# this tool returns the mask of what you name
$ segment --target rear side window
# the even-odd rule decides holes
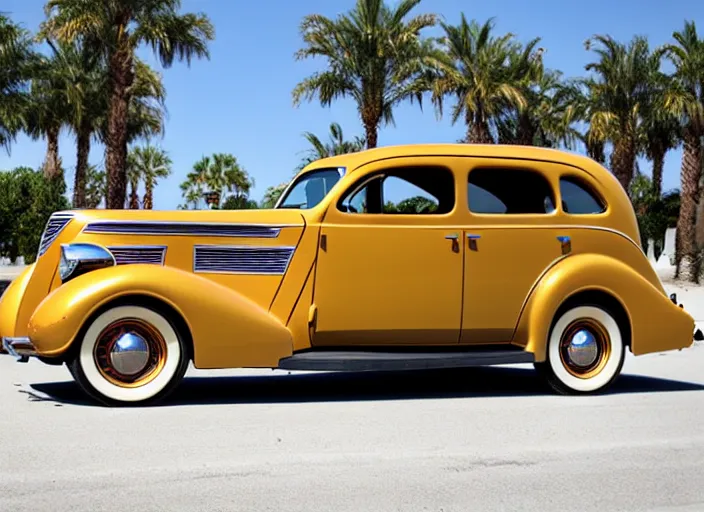
[[[484,214],[545,214],[552,213],[555,209],[555,202],[552,188],[546,178],[538,172],[529,170],[492,168],[478,168],[470,171],[468,186],[468,200],[470,212]]]
[[[585,183],[573,178],[564,177],[560,179],[560,189],[563,212],[571,214],[598,214],[605,212],[605,204]]]

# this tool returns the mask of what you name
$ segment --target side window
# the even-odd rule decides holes
[[[605,212],[605,204],[591,191],[587,185],[574,178],[564,177],[560,179],[560,189],[562,204],[562,208],[565,213],[574,214],[596,214]]]
[[[555,202],[553,190],[546,178],[537,171],[513,169],[487,168],[478,168],[470,171],[468,185],[468,201],[470,212],[484,214],[545,214],[552,213],[555,209]]]
[[[349,213],[404,214],[447,214],[455,207],[455,185],[454,176],[450,170],[443,167],[424,167],[395,168],[384,171],[364,182],[353,185],[339,204],[339,209]]]

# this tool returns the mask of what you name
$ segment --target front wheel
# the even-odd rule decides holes
[[[107,405],[139,405],[163,398],[178,385],[186,371],[189,359],[187,348],[177,330],[167,318],[153,309],[136,305],[121,305],[110,308],[94,318],[85,330],[72,360],[68,362],[69,369],[74,378],[87,394]]]
[[[620,327],[612,315],[603,307],[582,305],[571,308],[563,313],[557,320],[550,332],[547,349],[547,358],[545,362],[536,364],[536,368],[546,379],[549,385],[556,391],[562,394],[583,394],[600,392],[608,388],[621,372],[625,357],[625,349]]]

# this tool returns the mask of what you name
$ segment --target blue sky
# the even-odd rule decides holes
[[[183,62],[163,71],[146,49],[141,55],[163,73],[167,94],[168,117],[164,136],[153,141],[168,151],[174,163],[172,176],[159,185],[155,193],[155,209],[174,209],[181,201],[179,185],[194,163],[203,156],[218,152],[232,153],[256,181],[252,196],[258,201],[267,187],[288,180],[307,146],[301,132],[310,131],[326,138],[330,122],[339,121],[347,137],[363,134],[354,104],[349,101],[341,101],[328,108],[312,103],[293,108],[290,92],[298,82],[321,66],[322,62],[293,60],[293,54],[301,45],[299,23],[306,14],[318,13],[333,17],[351,8],[355,0],[263,0],[251,2],[242,0],[183,0],[183,11],[206,12],[215,25],[216,39],[211,45],[211,60],[194,61],[190,68]],[[539,35],[546,50],[544,61],[548,67],[560,69],[568,76],[583,75],[584,65],[593,58],[583,47],[584,40],[595,34],[609,34],[624,41],[636,34],[648,36],[653,46],[670,41],[672,32],[682,28],[685,20],[704,20],[704,3],[691,0],[657,0],[593,0],[589,2],[569,2],[554,0],[512,0],[477,2],[454,0],[423,0],[416,12],[437,12],[448,22],[456,24],[463,10],[467,17],[482,20],[495,16],[497,33],[513,32],[523,42]],[[425,101],[423,113],[417,105],[401,105],[396,112],[396,126],[383,127],[379,135],[379,145],[433,142],[454,142],[464,135],[465,128],[460,124],[452,126],[448,117],[438,121],[431,104]],[[0,170],[23,165],[38,167],[43,160],[45,144],[22,136],[13,144],[10,156],[0,151]],[[35,30],[43,19],[44,0],[2,0],[1,10],[31,30]],[[75,143],[72,134],[64,133],[60,141],[60,151],[70,187],[75,163]],[[669,153],[665,166],[664,189],[678,187],[681,151]],[[96,144],[91,152],[90,163],[103,165],[104,148]],[[641,169],[648,169],[648,163],[641,162]],[[704,24],[698,28],[704,35]]]

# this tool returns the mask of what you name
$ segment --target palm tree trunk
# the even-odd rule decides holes
[[[493,144],[494,142],[493,138],[491,135],[488,124],[481,110],[476,112],[467,112],[466,119],[468,127],[467,138],[467,142],[471,144]]]
[[[131,182],[131,186],[129,202],[129,209],[139,209],[139,204],[138,187],[138,183]]]
[[[116,50],[110,58],[110,81],[111,91],[108,120],[108,128],[106,148],[106,166],[108,186],[108,192],[106,203],[107,209],[124,209],[127,192],[126,165],[127,157],[127,120],[129,100],[129,91],[134,79],[132,67],[132,56],[128,47]]]
[[[365,130],[366,140],[367,149],[372,149],[377,147],[378,139],[378,122],[373,119],[364,119],[363,122]]]
[[[634,143],[630,140],[625,140],[613,145],[615,146],[611,158],[611,170],[621,184],[624,189],[628,192],[630,184],[632,180],[634,171],[636,153]]]
[[[660,198],[662,191],[662,181],[664,165],[664,161],[666,152],[659,147],[653,147],[651,152],[653,165],[652,174],[652,181],[653,191],[657,198]]]
[[[86,208],[86,177],[90,147],[91,128],[90,123],[84,120],[79,128],[77,136],[77,160],[74,184],[73,203],[74,208]]]
[[[518,133],[518,137],[516,143],[520,145],[528,146],[532,146],[534,142],[535,136],[537,132],[536,128],[531,122],[529,117],[525,115],[521,115],[519,119]]]
[[[696,282],[698,277],[698,257],[695,240],[695,221],[698,199],[699,179],[701,170],[700,157],[701,141],[692,130],[687,130],[684,139],[684,148],[681,173],[681,202],[676,234],[678,251],[677,258],[677,274],[686,281]]]
[[[47,139],[47,151],[43,169],[45,178],[52,179],[58,175],[59,169],[59,127],[53,127],[48,130],[46,135]]]
[[[143,200],[143,207],[145,210],[149,210],[153,209],[153,183],[145,183],[145,192]]]
[[[587,152],[590,158],[602,165],[605,163],[604,142],[593,142],[587,142]]]

